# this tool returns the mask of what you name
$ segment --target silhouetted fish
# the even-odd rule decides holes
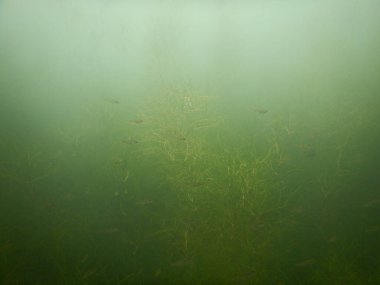
[[[266,114],[269,110],[261,108],[255,108],[253,109],[252,110],[252,111],[260,114]]]
[[[170,265],[174,267],[181,267],[186,266],[192,263],[192,258],[187,256],[184,257],[171,263]]]
[[[379,231],[380,230],[380,226],[376,225],[372,226],[366,229],[365,232],[366,233],[374,233]]]
[[[121,141],[124,143],[130,145],[137,144],[138,142],[138,141],[132,138],[128,138],[130,139],[125,139]]]
[[[327,243],[333,243],[337,242],[339,238],[335,235],[331,236],[331,237],[327,239]]]
[[[136,119],[134,120],[130,120],[129,123],[132,124],[142,124],[144,121],[141,119]]]
[[[136,205],[143,205],[141,206],[152,204],[155,202],[152,200],[145,199],[137,202],[136,201]]]
[[[253,279],[257,274],[256,270],[252,269],[250,270],[246,272],[245,272],[236,279],[242,281],[247,281]]]
[[[315,264],[315,260],[313,259],[308,259],[304,260],[295,264],[295,266],[301,268],[305,268],[313,266]]]
[[[1,253],[5,252],[9,250],[14,246],[9,242],[7,242],[1,245],[0,246],[0,253]]]
[[[117,227],[110,227],[112,228],[108,228],[100,231],[97,231],[97,233],[104,234],[119,234],[123,232],[122,230]]]
[[[120,102],[118,100],[114,99],[103,99],[106,101],[113,104],[119,104]]]
[[[370,208],[374,206],[380,205],[380,199],[374,199],[364,204],[363,205],[364,208]]]

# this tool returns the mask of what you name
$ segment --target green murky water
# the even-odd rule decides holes
[[[375,1],[203,1],[33,1],[3,1],[0,6],[0,284],[296,284],[380,284],[380,225],[379,162],[380,30],[379,4]]]

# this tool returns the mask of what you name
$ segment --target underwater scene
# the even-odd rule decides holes
[[[1,0],[0,8],[0,284],[66,284],[236,284],[279,285],[318,284],[345,285],[380,284],[380,5],[376,0],[285,1],[211,1],[34,0]]]

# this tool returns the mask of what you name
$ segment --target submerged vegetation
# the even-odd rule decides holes
[[[336,119],[347,122],[347,126],[337,128],[330,126],[314,131],[297,119],[296,114],[282,113],[257,117],[250,109],[240,117],[249,121],[249,126],[224,112],[219,97],[199,94],[191,87],[168,88],[165,92],[147,97],[131,119],[108,114],[97,127],[105,130],[86,133],[84,128],[79,135],[62,131],[56,132],[56,147],[21,146],[3,142],[2,149],[8,149],[8,156],[3,156],[1,163],[1,215],[11,219],[1,219],[0,261],[2,284],[121,284],[152,283],[202,284],[213,282],[220,284],[377,284],[380,280],[380,264],[377,252],[379,228],[372,216],[379,213],[378,200],[368,191],[358,203],[355,181],[359,177],[365,154],[355,144],[365,123],[369,127],[373,113],[369,107],[354,106],[355,112],[346,107]],[[358,112],[368,118],[354,117]],[[115,123],[125,119],[125,124]],[[114,129],[105,129],[114,124]]]
[[[133,1],[19,0],[0,3],[0,284],[52,285],[135,284],[372,285],[380,285],[379,102],[380,2],[372,0],[294,1]]]

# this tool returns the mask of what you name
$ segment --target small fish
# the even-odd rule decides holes
[[[151,204],[155,203],[153,202],[155,201],[146,199],[138,202],[136,202],[136,205],[140,205],[142,206]]]
[[[315,144],[309,143],[302,143],[298,145],[298,147],[300,150],[300,151],[305,157],[310,158],[314,157],[316,154],[316,149],[314,145]]]
[[[301,207],[297,207],[293,209],[291,209],[291,213],[294,214],[298,215],[306,213],[305,212],[305,208]]]
[[[142,124],[144,121],[141,119],[136,119],[134,120],[130,120],[129,123],[132,124]]]
[[[161,273],[162,272],[161,268],[158,268],[154,273],[154,277],[158,277]]]
[[[136,143],[140,142],[135,139],[131,138],[127,139],[123,139],[122,141],[124,144],[131,145],[138,144]]]
[[[266,114],[269,110],[261,108],[255,108],[251,110],[254,112],[260,114]]]
[[[120,102],[118,100],[114,99],[106,99],[104,100],[112,104],[119,104]]]
[[[240,276],[239,275],[238,280],[245,280],[247,281],[255,277],[257,274],[256,270],[252,269],[244,273]]]
[[[331,236],[331,237],[327,239],[327,243],[331,243],[329,244],[337,242],[339,238],[335,235],[333,236]]]
[[[98,231],[98,233],[105,234],[113,234],[122,233],[122,229],[121,231],[118,227],[111,227],[113,228],[109,228],[101,231]]]
[[[373,200],[372,200],[364,204],[363,205],[364,208],[370,208],[374,206],[380,205],[380,199],[375,199]]]
[[[88,254],[85,254],[82,258],[80,262],[82,263],[82,264],[86,262],[88,258]]]
[[[13,245],[9,242],[5,242],[7,243],[0,245],[0,253],[6,252],[7,251],[11,249],[12,249]]]
[[[178,260],[171,263],[170,265],[174,267],[183,267],[191,264],[192,262],[192,258],[187,256],[185,257],[184,257]]]
[[[295,266],[301,268],[305,268],[313,266],[315,264],[315,260],[313,259],[308,259],[304,260],[295,264]]]
[[[126,169],[125,174],[123,180],[123,182],[127,182],[127,181],[129,177],[129,171],[127,170]]]
[[[116,157],[114,158],[113,159],[113,163],[116,165],[120,165],[124,163],[124,160],[121,158]]]
[[[81,278],[83,279],[81,280],[85,280],[87,279],[97,272],[97,269],[92,269],[88,270],[83,274]]]
[[[200,187],[206,184],[206,182],[200,181],[192,181],[191,183],[190,181],[190,186],[195,187]]]
[[[366,233],[375,233],[379,231],[380,230],[380,226],[375,225],[373,226],[372,226],[366,229],[365,232]]]

